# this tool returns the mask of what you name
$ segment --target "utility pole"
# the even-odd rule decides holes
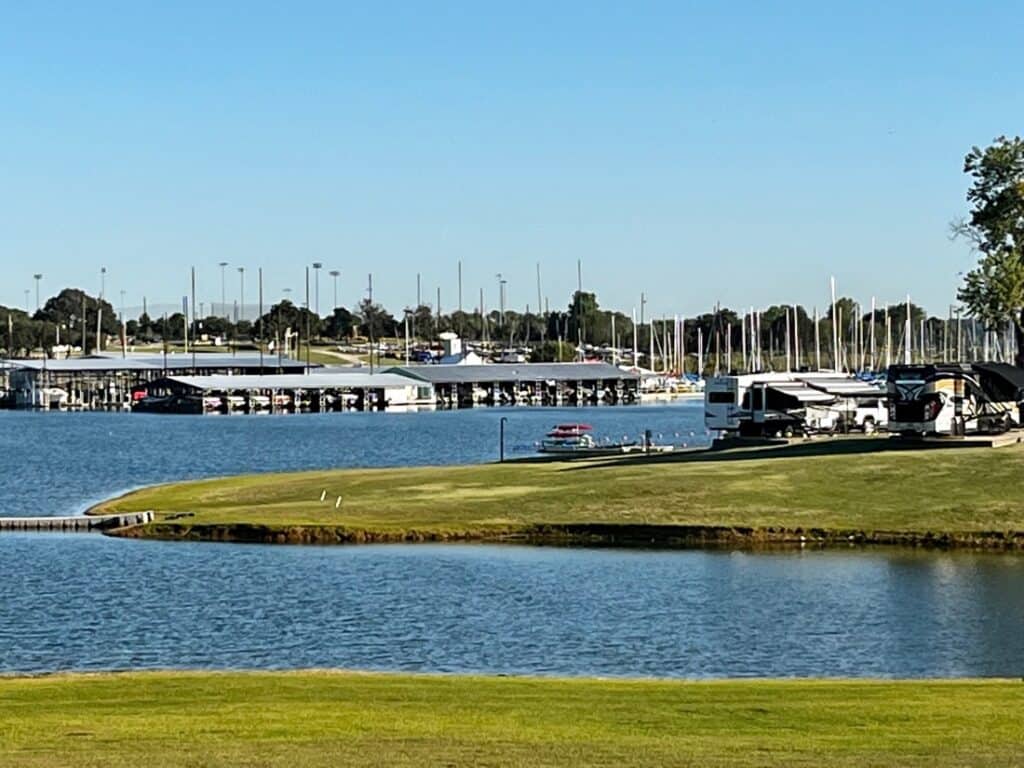
[[[41,307],[40,302],[40,282],[43,276],[41,273],[34,274],[36,298],[36,310],[38,313]]]
[[[101,282],[100,293],[99,298],[101,302],[105,298],[105,277],[107,270],[104,265],[100,270]]]

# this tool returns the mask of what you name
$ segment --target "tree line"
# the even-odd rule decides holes
[[[10,357],[52,347],[59,341],[92,352],[98,342],[124,334],[138,342],[176,341],[201,332],[238,342],[268,343],[290,332],[304,339],[340,341],[358,336],[373,339],[409,337],[417,341],[431,341],[447,330],[473,342],[492,342],[541,348],[549,359],[572,358],[578,346],[633,348],[634,316],[601,308],[594,293],[577,291],[564,309],[541,313],[508,311],[439,313],[427,304],[395,314],[367,298],[354,308],[337,307],[324,317],[284,299],[254,321],[233,322],[216,314],[194,320],[179,312],[161,317],[140,316],[121,324],[111,303],[75,288],[65,288],[33,314],[0,305],[0,351]],[[1000,136],[987,148],[974,147],[965,157],[963,170],[972,180],[967,195],[969,216],[953,225],[954,234],[968,240],[978,256],[977,266],[967,273],[957,295],[966,312],[981,328],[994,334],[1012,330],[1017,364],[1024,366],[1024,139]],[[682,343],[688,351],[704,350],[738,349],[745,341],[773,354],[784,347],[808,350],[815,344],[831,350],[832,308],[828,306],[816,324],[804,306],[775,305],[760,313],[759,323],[752,327],[742,313],[723,308],[685,320]],[[836,302],[837,319],[842,318],[840,333],[884,338],[887,315],[890,328],[900,335],[906,326],[906,305],[900,304],[867,313],[848,297]],[[676,347],[674,320],[643,318],[635,330],[638,349]],[[949,348],[949,318],[927,317],[921,307],[911,306],[911,332]]]

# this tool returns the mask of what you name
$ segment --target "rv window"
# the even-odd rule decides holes
[[[735,393],[731,392],[708,392],[708,402],[714,404],[735,404]]]

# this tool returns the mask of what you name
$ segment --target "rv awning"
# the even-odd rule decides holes
[[[766,388],[774,392],[793,398],[802,403],[810,404],[817,403],[830,403],[835,399],[834,396],[817,390],[799,383],[786,382],[782,383],[767,384]]]
[[[809,378],[803,380],[807,385],[821,392],[837,397],[857,398],[884,397],[886,393],[884,389],[871,383],[855,379],[843,379],[831,378],[813,379]]]
[[[1005,363],[975,363],[974,368],[979,371],[985,372],[991,375],[1000,377],[1020,392],[1024,392],[1024,369]]]

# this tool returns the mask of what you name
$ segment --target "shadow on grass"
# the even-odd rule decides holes
[[[881,437],[828,439],[772,445],[739,445],[735,447],[676,451],[668,453],[641,454],[572,460],[566,471],[595,470],[606,468],[642,465],[702,463],[711,463],[827,456],[851,456],[856,455],[939,450],[964,447],[960,445],[910,442]]]

